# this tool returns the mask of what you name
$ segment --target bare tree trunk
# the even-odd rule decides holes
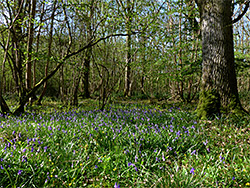
[[[2,72],[0,72],[0,102],[1,112],[5,114],[6,113],[10,113],[10,110],[2,95],[3,90],[4,74],[5,68],[5,64],[7,57],[7,55],[9,47],[10,35],[10,30],[8,33],[8,37],[5,49],[3,62],[2,65]]]
[[[27,51],[27,56],[26,73],[26,89],[29,91],[31,89],[32,83],[32,65],[31,61],[32,57],[32,50],[34,29],[34,23],[36,7],[36,0],[32,0],[31,3],[31,11],[29,23],[28,34]]]
[[[73,98],[71,104],[72,105],[77,106],[78,104],[78,91],[80,83],[81,77],[81,71],[77,71],[75,74],[74,82],[73,87],[73,92],[72,90],[73,94]]]
[[[83,76],[84,92],[83,97],[86,98],[90,98],[89,83],[90,66],[90,56],[89,52],[90,53],[89,49],[87,49],[86,55],[84,59],[84,69]]]
[[[126,19],[126,31],[127,35],[126,42],[126,59],[125,76],[125,81],[124,92],[124,96],[130,96],[131,94],[131,70],[132,56],[131,52],[132,36],[131,38],[132,30],[131,31],[132,24],[132,12],[133,6],[131,0],[127,0],[127,6],[126,10],[127,14]]]
[[[18,94],[19,102],[20,107],[19,110],[20,113],[24,112],[24,105],[20,105],[22,102],[22,100],[26,94],[26,91],[23,78],[23,69],[24,43],[24,34],[22,28],[22,24],[19,22],[14,22],[15,20],[23,20],[25,18],[25,14],[24,10],[28,7],[24,7],[24,1],[18,1],[15,5],[13,11],[13,15],[16,18],[12,18],[14,21],[13,20],[12,26],[10,30],[12,34],[11,36],[12,40],[12,44],[13,46],[12,51],[13,57],[12,62],[13,60],[14,77]]]
[[[89,48],[85,50],[84,65],[83,80],[84,90],[83,97],[86,98],[90,98],[90,84],[89,80],[90,74],[90,65],[92,52],[92,48]],[[89,18],[86,24],[87,37],[87,41],[90,42],[92,40],[93,36],[93,29],[92,25],[93,17],[95,9],[95,0],[92,0],[91,3],[90,11],[88,17]]]
[[[51,52],[53,37],[53,35],[54,21],[56,8],[57,0],[55,0],[53,6],[53,12],[52,12],[50,28],[48,44],[48,48],[47,61],[45,69],[45,77],[47,77],[48,73],[49,64],[50,62]],[[37,102],[39,104],[41,104],[41,102],[46,92],[47,88],[47,80],[44,84],[44,87],[42,92]]]
[[[65,100],[65,93],[64,78],[64,66],[62,66],[60,70],[60,87],[59,91],[60,89],[60,93],[61,101],[64,102]]]

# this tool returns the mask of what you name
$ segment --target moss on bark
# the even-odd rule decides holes
[[[200,94],[199,99],[199,103],[197,108],[196,111],[198,118],[204,119],[213,118],[214,118],[215,115],[220,114],[220,97],[218,93],[216,91],[212,90],[208,90],[206,91],[202,91]]]
[[[208,91],[203,91],[200,93],[199,102],[198,106],[196,110],[196,115],[197,113],[198,118],[205,119],[212,119],[217,115],[224,114],[235,117],[235,116],[240,117],[242,117],[248,115],[250,114],[242,107],[240,102],[237,97],[237,96],[234,95],[231,97],[230,104],[226,106],[221,105],[220,99],[220,95],[216,91],[212,90],[206,90]]]

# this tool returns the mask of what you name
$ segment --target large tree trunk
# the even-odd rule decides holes
[[[201,89],[199,102],[197,110],[197,115],[203,119],[212,117],[216,114],[225,113],[237,113],[243,110],[240,103],[238,94],[234,58],[233,30],[232,23],[232,1],[226,0],[196,0],[200,10],[201,20],[202,46],[202,54],[203,58],[202,67],[202,89]]]

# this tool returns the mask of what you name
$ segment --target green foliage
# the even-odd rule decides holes
[[[236,51],[235,54],[236,71],[239,76],[242,75],[246,76],[250,76],[249,74],[250,62],[250,54],[246,54],[239,52],[241,51]],[[244,49],[247,50],[247,48]]]
[[[0,153],[0,185],[7,187],[31,186],[42,187],[91,187],[95,186],[102,187],[112,187],[116,184],[122,187],[146,187],[150,186],[159,187],[213,187],[222,186],[226,187],[245,186],[249,185],[250,157],[248,139],[250,129],[248,121],[236,121],[224,117],[209,121],[203,121],[197,122],[192,114],[176,107],[171,107],[166,110],[157,109],[150,105],[134,104],[117,104],[105,111],[93,110],[88,111],[84,108],[53,110],[53,105],[44,112],[30,112],[19,117],[5,117],[0,123],[0,145],[2,149]]]

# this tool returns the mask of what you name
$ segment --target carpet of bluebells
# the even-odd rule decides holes
[[[30,112],[17,117],[10,116],[0,117],[0,187],[123,187],[245,187],[250,186],[250,159],[249,122],[243,122],[239,125],[232,120],[218,118],[213,121],[197,121],[192,113],[184,111],[176,107],[165,109],[157,109],[147,106],[125,105],[111,107],[103,111],[97,110],[91,110],[87,111],[80,108],[71,110],[66,112],[54,110],[50,112],[34,113]]]

